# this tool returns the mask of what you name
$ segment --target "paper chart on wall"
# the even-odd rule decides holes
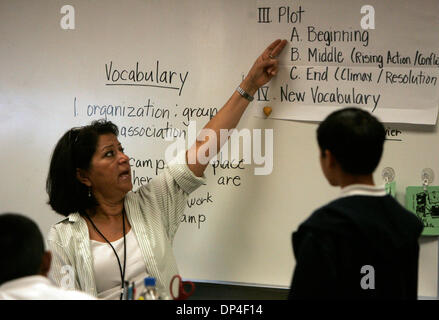
[[[437,39],[439,3],[432,1],[423,1],[419,3],[404,1],[396,8],[381,1],[370,1],[367,6],[357,0],[349,2],[348,6],[340,2],[300,1],[289,4],[262,0],[257,2],[255,27],[263,33],[274,34],[289,41],[286,49],[279,58],[280,62],[279,74],[272,82],[259,89],[255,97],[256,103],[255,116],[265,117],[262,111],[264,107],[269,106],[273,109],[270,118],[275,119],[310,121],[321,121],[331,112],[345,106],[356,106],[371,112],[384,122],[389,123],[436,124],[439,100],[439,43]],[[264,43],[268,39],[260,38],[260,44]],[[340,12],[344,12],[344,19],[340,19]]]

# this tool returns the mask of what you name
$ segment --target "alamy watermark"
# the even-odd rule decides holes
[[[60,287],[67,290],[73,290],[75,287],[74,283],[75,279],[75,271],[71,265],[63,265],[61,268],[60,273],[65,276],[63,276],[61,280]]]
[[[173,142],[165,149],[165,159],[168,163],[175,158],[178,164],[183,164],[186,160],[176,156],[187,151],[187,164],[193,164],[199,163],[203,165],[226,161],[232,163],[255,164],[254,175],[269,175],[273,170],[273,129],[252,129],[244,128],[240,130],[236,129],[220,129],[218,132],[212,129],[204,128],[197,134],[196,120],[188,122],[187,141],[184,136],[176,137],[169,135],[165,136],[165,140]],[[220,151],[216,154],[219,147]]]
[[[369,265],[363,265],[360,271],[361,274],[366,274],[361,278],[360,285],[363,290],[375,289],[375,270],[373,266]]]
[[[71,5],[65,5],[61,7],[60,12],[60,13],[64,15],[61,17],[60,24],[61,29],[66,30],[74,30],[75,28],[75,10],[73,6]]]

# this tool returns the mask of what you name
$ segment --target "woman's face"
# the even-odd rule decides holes
[[[103,198],[109,200],[120,200],[132,189],[131,170],[128,157],[124,153],[121,144],[114,134],[104,134],[99,136],[96,150],[91,160],[90,169],[86,172],[87,179],[90,183],[91,190],[98,201]]]

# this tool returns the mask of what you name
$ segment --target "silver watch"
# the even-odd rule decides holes
[[[251,102],[252,101],[254,100],[254,97],[250,95],[246,92],[239,86],[238,86],[236,90],[237,90],[240,95],[246,99]]]

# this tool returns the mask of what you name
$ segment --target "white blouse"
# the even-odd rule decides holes
[[[93,262],[98,298],[110,300],[119,300],[121,291],[121,278],[119,265],[116,256],[108,243],[91,240],[91,250],[93,258]],[[126,235],[126,256],[127,260],[125,270],[125,281],[131,282],[135,281],[136,293],[136,297],[143,286],[144,278],[148,276],[145,263],[144,263],[140,248],[132,228]],[[115,241],[111,242],[119,257],[120,263],[123,271],[124,257],[124,239],[123,237]]]

